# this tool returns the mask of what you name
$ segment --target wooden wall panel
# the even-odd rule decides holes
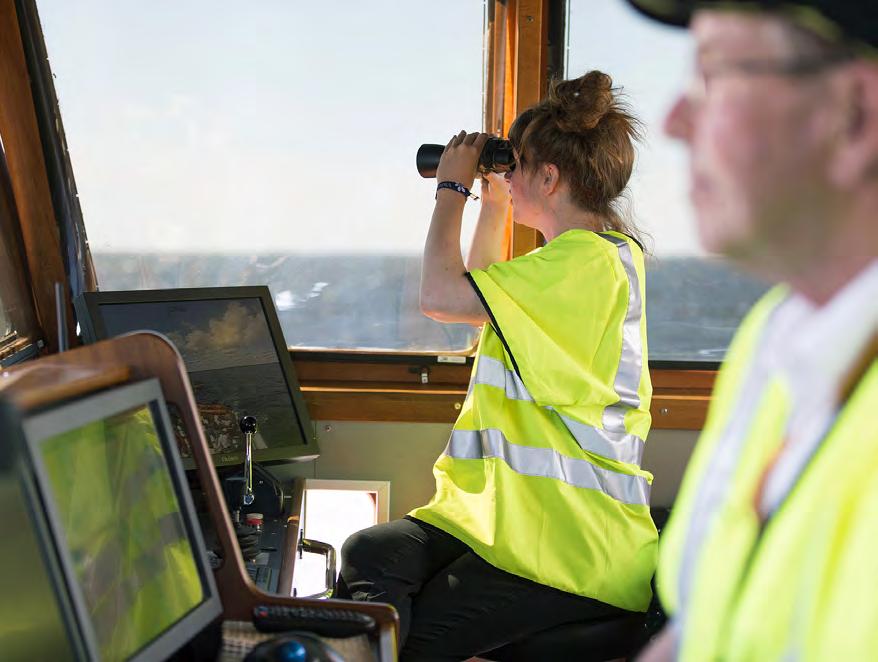
[[[338,385],[332,387],[304,385],[302,389],[312,420],[316,420],[445,423],[451,424],[456,420],[466,394],[466,390],[450,391],[406,390],[389,385],[384,389],[355,388]],[[710,401],[710,395],[680,395],[658,394],[653,397],[651,407],[652,429],[702,430]]]

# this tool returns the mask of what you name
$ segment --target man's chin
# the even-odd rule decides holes
[[[704,251],[713,256],[722,258],[741,271],[763,280],[773,282],[779,279],[776,261],[769,258],[763,246],[759,245],[754,237],[735,235],[723,230],[731,226],[712,225],[706,227],[699,224],[699,240]]]
[[[710,254],[731,259],[742,257],[745,247],[740,238],[728,233],[732,223],[718,214],[710,215],[706,212],[696,211],[699,242],[703,250]]]

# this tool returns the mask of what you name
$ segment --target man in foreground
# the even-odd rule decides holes
[[[798,660],[873,659],[878,651],[878,441],[878,4],[861,0],[804,0],[797,2],[705,2],[630,0],[640,11],[670,24],[689,25],[698,47],[692,88],[677,100],[666,120],[666,132],[687,144],[691,163],[691,193],[703,246],[711,252],[723,254],[748,271],[778,284],[750,313],[737,334],[719,378],[707,424],[689,466],[661,545],[658,578],[659,595],[672,620],[641,660]]]

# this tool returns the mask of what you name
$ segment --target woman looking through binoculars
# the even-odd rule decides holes
[[[486,175],[482,183],[482,209],[466,264],[460,252],[461,218],[488,134],[462,132],[448,142],[438,166],[436,203],[424,251],[421,291],[422,312],[439,321],[484,324],[468,393],[446,449],[434,465],[437,492],[430,502],[400,520],[358,532],[345,543],[337,597],[390,602],[400,611],[401,659],[462,660],[558,624],[604,618],[623,612],[647,610],[658,539],[648,508],[651,476],[638,466],[650,424],[651,387],[647,367],[643,253],[632,228],[615,209],[632,171],[639,126],[604,74],[594,70],[575,80],[553,82],[545,99],[516,118],[508,134],[516,156],[515,167],[504,176]],[[515,221],[540,231],[546,245],[513,260],[505,260],[503,239],[510,200]]]

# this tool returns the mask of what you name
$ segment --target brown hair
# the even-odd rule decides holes
[[[640,240],[640,232],[618,211],[618,203],[631,175],[635,159],[634,141],[641,140],[641,123],[632,113],[607,74],[594,70],[576,79],[553,81],[544,100],[521,113],[510,127],[509,138],[519,154],[520,167],[530,170],[549,162],[558,167],[561,180],[568,185],[574,202],[581,208],[606,218],[604,230],[616,230]]]

